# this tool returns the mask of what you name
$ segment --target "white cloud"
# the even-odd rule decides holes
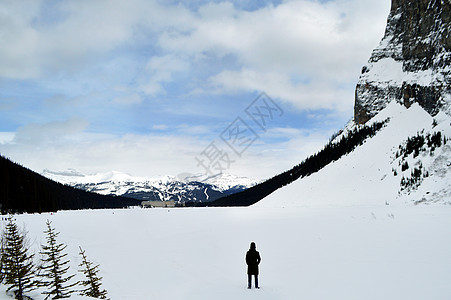
[[[0,5],[0,35],[2,39],[2,47],[0,47],[0,76],[19,79],[36,78],[50,72],[70,71],[91,65],[95,60],[112,50],[136,38],[136,28],[142,27],[151,32],[155,23],[148,20],[156,19],[160,21],[165,14],[164,7],[155,2],[139,0],[121,1],[101,1],[69,1],[55,2],[50,4],[45,1],[2,1]]]
[[[244,91],[264,91],[272,97],[284,100],[293,103],[298,109],[330,109],[348,111],[352,106],[352,101],[353,91],[345,90],[319,82],[296,83],[288,76],[282,73],[265,73],[247,69],[243,69],[239,71],[224,71],[217,75],[209,79],[213,90],[217,93],[222,93]]]
[[[10,78],[19,78],[36,76],[39,72],[39,67],[36,63],[36,59],[35,55],[39,33],[34,28],[29,25],[39,10],[39,1],[32,1],[27,3],[20,1],[3,1],[0,5],[0,34],[2,46],[0,48],[0,76],[4,76]]]
[[[116,170],[139,176],[176,175],[185,172],[198,174],[206,172],[195,160],[211,141],[203,140],[190,136],[168,136],[127,134],[123,136],[103,135],[73,131],[69,139],[67,132],[64,139],[54,139],[51,144],[41,139],[31,140],[22,138],[0,144],[0,150],[2,154],[38,172],[44,169],[61,170],[72,168],[88,174]],[[327,136],[320,133],[311,133],[296,130],[274,129],[275,132],[268,132],[268,135],[288,136],[289,140],[268,145],[261,141],[254,144],[243,153],[242,157],[238,157],[217,138],[217,146],[230,153],[233,162],[225,172],[242,176],[259,179],[267,178],[290,168],[295,164],[316,151],[327,141]]]
[[[15,132],[0,132],[0,144],[8,144],[12,142],[13,142],[15,136]]]
[[[204,145],[193,137],[144,135],[127,134],[122,136],[104,135],[78,132],[72,134],[70,139],[55,139],[50,143],[39,138],[33,140],[29,139],[19,138],[13,141],[0,144],[0,149],[2,154],[38,172],[46,168],[56,170],[62,170],[70,168],[77,169],[85,173],[93,173],[117,170],[139,176],[175,175],[185,171],[192,172],[198,172],[194,156],[201,152]],[[32,131],[17,133],[22,136]]]
[[[230,3],[208,4],[202,7],[194,20],[190,19],[189,30],[177,29],[160,35],[159,43],[167,51],[191,57],[214,56],[219,58],[229,54],[235,56],[240,68],[226,66],[218,73],[209,78],[208,83],[213,83],[213,90],[204,85],[204,92],[218,92],[223,93],[241,91],[264,91],[273,96],[293,103],[301,109],[332,108],[342,107],[353,100],[353,88],[348,88],[357,81],[361,67],[365,63],[374,47],[382,37],[389,4],[371,0],[343,0],[322,2],[302,0],[283,3],[277,6],[268,6],[259,10],[250,12],[237,10]],[[197,87],[196,92],[202,90]]]
[[[185,61],[171,54],[170,55],[160,56],[155,56],[150,59],[146,66],[146,70],[150,77],[147,82],[147,83],[142,86],[143,91],[147,94],[153,96],[163,93],[164,95],[165,91],[163,84],[173,81],[174,73],[181,72],[187,72],[189,69],[189,64]]]
[[[2,46],[0,50],[0,75],[12,78],[23,78],[34,77],[53,69],[75,68],[90,63],[100,55],[129,43],[142,43],[147,39],[154,39],[164,51],[163,55],[150,58],[149,65],[156,65],[156,71],[148,89],[158,89],[158,84],[171,80],[170,71],[189,71],[187,67],[205,54],[219,56],[233,54],[246,67],[259,72],[276,72],[286,74],[307,74],[334,81],[355,76],[356,70],[369,55],[370,51],[382,36],[389,4],[374,0],[338,0],[323,3],[305,0],[285,2],[277,6],[268,6],[252,12],[238,10],[229,2],[207,3],[200,7],[198,12],[193,12],[181,5],[175,6],[163,5],[153,1],[134,0],[130,1],[63,1],[50,8],[61,17],[54,22],[42,20],[42,2],[2,2]],[[166,73],[161,66],[168,62]]]
[[[265,178],[287,169],[314,152],[327,141],[328,135],[320,132],[313,132],[291,128],[271,128],[240,157],[236,156],[219,137],[208,140],[201,137],[209,128],[201,126],[180,125],[178,130],[186,135],[125,134],[121,136],[86,132],[88,124],[84,119],[73,118],[68,120],[51,122],[44,124],[31,124],[19,129],[16,133],[0,134],[0,153],[34,170],[39,172],[45,169],[61,170],[74,168],[86,173],[106,172],[112,170],[116,170],[140,176],[176,175],[183,172],[198,173],[206,172],[195,159],[213,140],[225,151],[229,151],[233,162],[225,172],[253,178]],[[267,144],[266,139],[281,138],[282,141]],[[155,128],[163,130],[166,126],[157,126]]]
[[[332,1],[324,3],[303,0],[283,3],[275,7],[269,6],[253,12],[238,11],[229,3],[208,4],[201,8],[198,16],[195,20],[190,19],[189,30],[178,28],[170,34],[161,35],[160,44],[169,51],[180,53],[196,54],[208,51],[217,55],[234,54],[247,66],[265,71],[296,73],[301,72],[328,77],[338,69],[343,77],[343,66],[356,61],[355,53],[364,59],[382,36],[389,5],[372,0]],[[362,2],[373,9],[363,8]],[[374,39],[375,27],[379,35]]]
[[[43,124],[29,124],[18,129],[14,137],[13,142],[18,144],[35,145],[39,145],[47,143],[51,144],[56,143],[61,143],[65,139],[82,132],[89,126],[89,122],[84,119],[76,117],[63,121],[55,121]]]
[[[320,150],[327,142],[330,136],[328,132],[302,130],[291,128],[272,128],[262,135],[259,140],[246,150],[241,157],[234,157],[235,162],[231,165],[230,172],[239,175],[262,179],[268,178],[292,168],[295,165],[299,163],[306,158]],[[266,143],[265,140],[281,137],[282,141]]]

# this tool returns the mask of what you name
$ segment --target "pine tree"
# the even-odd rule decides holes
[[[99,272],[98,265],[93,265],[93,263],[87,260],[84,250],[80,246],[80,254],[82,257],[82,261],[79,266],[83,269],[79,271],[85,274],[86,280],[79,282],[85,288],[80,291],[80,295],[82,295],[100,299],[107,299],[107,292],[105,289],[101,290],[101,281],[102,277],[98,277],[97,273]]]
[[[5,278],[5,274],[6,272],[4,268],[4,256],[5,242],[4,235],[3,231],[2,231],[0,243],[0,283],[4,283],[3,282]]]
[[[9,217],[5,228],[2,235],[2,254],[1,252],[2,278],[4,283],[11,286],[7,289],[7,293],[13,289],[17,300],[23,300],[26,293],[37,288],[37,283],[34,279],[36,269],[33,260],[34,254],[28,254],[29,250],[27,247],[26,232],[24,231],[21,233],[18,227],[13,220],[12,217]]]
[[[67,285],[67,283],[76,275],[65,276],[70,266],[66,265],[71,261],[65,259],[68,253],[63,253],[67,246],[61,243],[57,243],[57,236],[60,234],[51,226],[51,222],[47,220],[47,229],[45,232],[47,241],[46,245],[41,245],[42,264],[40,267],[40,272],[39,277],[41,278],[40,285],[48,288],[49,290],[42,293],[47,295],[45,299],[53,298],[51,299],[58,299],[69,298],[71,293],[76,292],[70,289],[79,282]]]

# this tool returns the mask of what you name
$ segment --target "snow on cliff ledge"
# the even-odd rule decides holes
[[[387,21],[385,34],[380,43],[373,51],[368,63],[362,69],[362,73],[356,86],[355,97],[354,118],[357,123],[362,124],[366,122],[374,116],[389,103],[394,100],[408,107],[414,103],[418,103],[430,114],[434,116],[442,110],[451,115],[451,17],[451,1],[419,0],[392,0],[392,5]]]

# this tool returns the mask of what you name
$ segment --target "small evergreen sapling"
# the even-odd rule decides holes
[[[36,270],[33,260],[34,254],[29,254],[28,244],[25,231],[21,232],[16,224],[10,216],[2,234],[1,272],[2,274],[1,279],[6,285],[10,285],[6,292],[12,291],[13,289],[17,300],[22,300],[26,298],[24,294],[37,288],[37,283],[34,277]]]
[[[86,280],[79,282],[85,288],[82,290],[80,290],[80,295],[101,299],[107,299],[107,292],[105,289],[101,290],[101,281],[102,277],[98,277],[97,273],[99,272],[98,265],[93,265],[93,263],[87,260],[84,250],[80,246],[80,254],[82,257],[82,261],[79,266],[83,269],[79,271],[85,274]]]
[[[57,243],[57,236],[60,234],[51,226],[51,222],[47,219],[47,229],[45,232],[47,241],[46,245],[41,245],[42,264],[40,267],[40,272],[39,277],[41,278],[40,285],[48,288],[49,290],[42,293],[47,295],[45,299],[51,298],[54,299],[58,299],[69,298],[71,293],[76,292],[70,289],[78,283],[78,282],[71,284],[67,284],[76,274],[67,276],[66,274],[69,268],[68,264],[70,260],[64,260],[68,253],[63,253],[67,246],[61,243]]]

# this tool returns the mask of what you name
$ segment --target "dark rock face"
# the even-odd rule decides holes
[[[387,22],[385,34],[379,46],[374,50],[366,66],[362,67],[362,74],[356,87],[355,97],[354,120],[362,125],[393,100],[408,106],[417,101],[430,115],[435,115],[441,110],[451,112],[451,0],[392,0],[391,10]]]

